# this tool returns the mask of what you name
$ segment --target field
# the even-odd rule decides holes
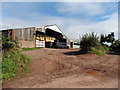
[[[75,51],[77,51],[80,49],[52,49],[45,48],[41,49],[33,50],[23,52],[32,57],[32,61],[31,66],[32,64],[31,70],[32,72],[26,76],[22,77],[23,78],[14,79],[8,82],[3,83],[3,88],[117,88],[118,86],[118,55],[111,54],[107,54],[104,56],[96,55],[92,54],[88,54],[74,55],[71,54],[69,55],[65,53],[71,53]]]

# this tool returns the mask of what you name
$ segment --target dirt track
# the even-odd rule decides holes
[[[118,56],[116,55],[107,55],[103,56],[86,54],[80,55],[70,55],[62,54],[68,52],[76,51],[79,49],[49,49],[45,48],[43,49],[28,51],[25,52],[25,53],[32,57],[32,73],[31,73],[26,76],[22,78],[13,80],[14,81],[7,82],[3,84],[3,88],[117,88],[118,86],[118,64],[117,59],[118,61]]]

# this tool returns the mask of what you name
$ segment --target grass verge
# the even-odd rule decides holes
[[[27,51],[31,50],[42,49],[38,47],[33,47],[35,48],[23,48],[22,51]]]
[[[22,53],[22,52],[18,50],[16,51],[11,51],[3,52],[2,68],[2,78],[3,80],[7,80],[13,78],[15,78],[17,75],[22,76],[27,73],[30,72],[30,57],[27,56]]]

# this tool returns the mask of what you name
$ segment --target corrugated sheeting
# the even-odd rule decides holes
[[[33,28],[26,28],[16,29],[12,29],[14,30],[16,35],[15,35],[18,39],[19,40],[32,41],[35,39],[34,36],[36,29],[35,31],[35,27],[31,27]]]

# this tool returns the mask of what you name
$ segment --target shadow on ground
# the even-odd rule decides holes
[[[69,55],[81,55],[86,53],[80,50],[78,51],[66,52],[62,54]]]
[[[120,53],[110,52],[109,52],[105,54],[114,55],[120,55]]]

